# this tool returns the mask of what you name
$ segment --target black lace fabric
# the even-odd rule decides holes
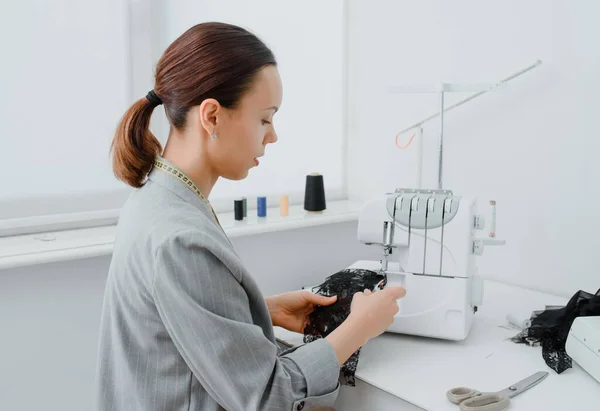
[[[572,360],[565,350],[565,345],[573,321],[580,316],[600,316],[600,288],[594,295],[581,290],[574,294],[565,307],[551,307],[544,310],[534,311],[531,316],[531,326],[525,329],[510,340],[516,343],[522,343],[534,346],[541,346],[543,359],[547,365],[559,374],[572,367]]]
[[[309,315],[309,323],[304,330],[304,342],[306,343],[325,337],[333,331],[348,317],[353,296],[357,292],[367,290],[383,289],[387,282],[387,277],[383,274],[371,270],[347,268],[327,277],[323,283],[313,289],[316,294],[338,297],[334,304],[327,306],[319,306]],[[341,383],[350,386],[355,386],[355,373],[360,352],[359,347],[342,366],[340,370]]]

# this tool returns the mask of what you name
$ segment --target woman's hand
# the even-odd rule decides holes
[[[349,357],[369,340],[383,333],[393,323],[395,315],[400,311],[397,301],[406,295],[406,291],[403,287],[393,286],[374,293],[368,290],[354,294],[351,304],[350,313],[346,320],[325,338],[333,345],[340,365],[346,362]]]
[[[268,307],[272,322],[274,326],[279,326],[293,332],[302,333],[309,321],[309,316],[317,305],[326,306],[332,304],[337,300],[337,296],[329,297],[316,294],[309,291],[293,291],[265,298]]]

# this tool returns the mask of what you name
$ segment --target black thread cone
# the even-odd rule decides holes
[[[235,220],[243,220],[244,214],[243,204],[243,200],[234,200],[234,216]]]
[[[304,204],[304,209],[307,211],[322,211],[326,209],[326,202],[323,176],[319,174],[312,174],[306,176],[306,180]]]

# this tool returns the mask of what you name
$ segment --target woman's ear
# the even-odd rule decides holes
[[[217,118],[220,113],[222,109],[218,101],[214,99],[205,99],[198,108],[199,112],[200,122],[202,127],[206,131],[209,136],[214,133],[217,125]]]

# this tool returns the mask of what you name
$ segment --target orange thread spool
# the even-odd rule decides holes
[[[287,195],[283,195],[280,199],[280,215],[283,216],[288,216],[289,214],[289,198]]]

